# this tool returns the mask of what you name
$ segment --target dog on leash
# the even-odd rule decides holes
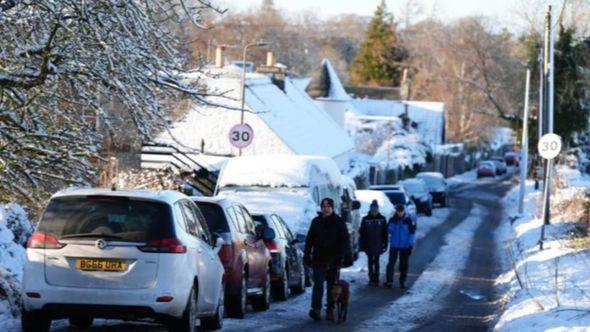
[[[335,323],[339,324],[345,322],[347,317],[347,312],[349,299],[350,295],[349,288],[349,284],[347,281],[338,279],[333,286],[330,292],[331,299],[334,304],[336,311]]]

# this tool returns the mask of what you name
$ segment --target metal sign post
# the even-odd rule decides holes
[[[520,169],[520,182],[519,203],[518,208],[519,214],[523,214],[524,210],[524,200],[526,180],[526,176],[528,165],[528,124],[529,102],[530,69],[527,68],[526,74],[525,93],[525,98],[523,120],[523,124],[522,141]]]
[[[540,154],[546,161],[547,168],[545,174],[545,184],[543,194],[543,222],[540,240],[539,239],[540,250],[543,250],[543,245],[545,233],[545,228],[550,222],[550,211],[549,202],[551,176],[553,168],[553,159],[558,156],[561,151],[562,145],[561,138],[555,134],[551,133],[545,135],[539,140],[537,148]]]

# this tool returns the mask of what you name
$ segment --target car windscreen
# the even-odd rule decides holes
[[[38,227],[38,231],[50,234],[60,239],[75,239],[84,238],[88,239],[105,238],[115,241],[136,242],[146,242],[175,236],[172,222],[171,209],[167,204],[156,202],[129,199],[125,197],[91,196],[83,197],[66,197],[52,199],[45,210]]]
[[[223,233],[230,232],[229,226],[225,215],[222,209],[219,205],[210,203],[196,202],[204,217],[211,233]]]
[[[422,183],[410,182],[406,183],[403,184],[403,185],[409,193],[416,194],[420,194],[425,193],[426,190],[425,189]]]
[[[421,180],[423,180],[428,188],[436,188],[443,187],[444,185],[444,180],[440,178],[436,177],[424,176],[425,177],[420,177]]]
[[[405,205],[406,203],[406,201],[405,194],[401,192],[385,192],[386,195],[390,201],[394,206],[400,204]]]

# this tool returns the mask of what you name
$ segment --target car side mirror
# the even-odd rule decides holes
[[[297,243],[305,243],[306,239],[306,235],[305,234],[297,233],[295,237],[296,244]]]
[[[353,210],[357,210],[360,209],[361,205],[361,204],[358,200],[354,200],[352,203],[352,208]]]
[[[270,241],[274,240],[276,236],[275,232],[272,228],[268,227],[267,227],[262,230],[261,237],[264,241]]]

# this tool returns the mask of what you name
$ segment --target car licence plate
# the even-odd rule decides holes
[[[126,271],[126,264],[125,260],[117,259],[104,259],[82,258],[78,258],[76,261],[76,269],[83,271],[96,271],[117,272]]]

